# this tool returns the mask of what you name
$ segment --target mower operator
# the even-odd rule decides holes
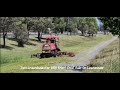
[[[47,39],[45,44],[44,43],[43,47],[46,45],[49,45],[50,49],[51,50],[55,50],[56,48],[53,42],[52,44],[51,41],[48,39]]]

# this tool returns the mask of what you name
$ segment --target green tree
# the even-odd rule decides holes
[[[28,37],[27,24],[25,22],[25,17],[14,17],[14,33],[16,37],[15,36],[17,43],[18,41],[18,46],[20,47],[24,47],[24,44],[28,41]]]
[[[43,30],[45,27],[45,22],[44,17],[33,17],[34,27],[34,31],[37,31],[38,33],[38,40],[41,41],[42,34]]]
[[[73,21],[70,21],[69,26],[69,31],[71,36],[72,32],[74,32],[75,31],[77,27],[77,23]]]
[[[95,17],[76,17],[77,21],[77,26],[78,30],[80,30],[81,31],[83,36],[84,36],[86,32],[88,32],[90,36],[91,33],[93,37],[93,34],[97,32],[98,28],[97,21]]]
[[[33,17],[25,17],[25,19],[24,23],[28,24],[27,25],[28,35],[29,38],[29,31],[33,29],[34,23]]]
[[[99,18],[103,24],[104,28],[109,30],[113,35],[119,35],[120,37],[120,17],[99,17]]]
[[[66,23],[64,19],[64,17],[54,17],[53,19],[54,27],[54,31],[56,35],[58,32],[61,32],[62,35],[65,30]]]
[[[75,33],[77,26],[77,21],[76,17],[66,17],[68,18],[65,17],[66,26],[67,36],[69,31],[71,36],[72,33]]]
[[[46,17],[44,18],[45,22],[45,26],[44,31],[45,33],[48,32],[48,28],[50,28],[51,31],[53,31],[55,27],[53,21],[53,17]]]
[[[6,44],[5,40],[7,33],[10,29],[9,29],[12,25],[13,22],[11,17],[0,17],[0,30],[3,34],[3,46],[4,48]]]
[[[92,37],[94,33],[95,34],[97,32],[98,28],[97,21],[95,17],[87,17],[86,20],[86,22],[88,26],[88,30],[87,30],[89,34],[89,37],[91,33]]]
[[[87,29],[88,29],[88,25],[86,21],[86,17],[76,17],[77,19],[77,25],[78,31],[79,29],[82,33],[82,36],[84,36]]]
[[[34,31],[37,31],[38,33],[38,40],[41,41],[42,35],[42,33],[47,31],[49,27],[50,28],[53,29],[54,27],[53,22],[52,24],[52,19],[54,18],[51,17],[33,17],[34,26],[32,27],[34,27]]]

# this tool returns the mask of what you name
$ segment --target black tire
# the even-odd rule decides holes
[[[40,59],[41,59],[41,54],[37,54],[36,57]]]
[[[53,58],[54,57],[58,56],[56,54],[52,54]]]
[[[41,53],[40,56],[40,58],[45,58],[47,56],[43,53]]]
[[[53,57],[56,57],[54,54]]]
[[[40,54],[38,58],[41,59],[42,57],[41,58]]]
[[[56,48],[57,51],[62,51],[58,48]]]

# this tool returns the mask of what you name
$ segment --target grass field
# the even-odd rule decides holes
[[[32,54],[36,53],[41,52],[41,46],[42,44],[34,40],[36,39],[35,36],[30,36],[30,39],[28,44],[23,47],[18,47],[16,41],[15,42],[13,38],[6,39],[6,48],[0,48],[1,50],[1,72],[17,73],[22,72],[26,72],[24,73],[31,72],[38,72],[38,73],[42,71],[43,70],[23,70],[19,68],[22,66],[51,66],[58,63],[66,62],[70,62],[73,61],[69,58],[71,57],[64,57],[50,58],[42,59],[34,58],[30,58],[31,54]],[[102,35],[95,37],[92,38],[80,36],[71,36],[61,35],[60,38],[60,43],[59,45],[61,50],[64,51],[68,51],[78,53],[84,50],[86,50],[92,48],[96,45],[101,42],[112,38],[112,36],[110,35]],[[3,43],[2,38],[0,38],[1,44]]]
[[[87,66],[98,67],[105,67],[103,69],[99,69],[89,70],[85,70],[82,72],[87,73],[120,73],[120,57],[119,44],[119,40],[118,39],[113,42],[107,47],[100,52],[101,53],[94,58],[96,59],[91,60],[90,64]]]

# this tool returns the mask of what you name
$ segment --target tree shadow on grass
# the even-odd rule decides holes
[[[37,44],[32,43],[28,42],[25,44],[23,45],[29,45],[36,46]],[[15,44],[11,44],[11,45],[19,47],[19,46]]]
[[[35,46],[38,45],[30,42],[26,42],[28,43],[25,43],[25,45],[31,45]],[[29,39],[30,41],[41,42],[39,40],[33,39]],[[14,38],[6,38],[9,40],[16,41],[16,39]],[[11,45],[17,46],[19,45],[12,44]]]
[[[3,45],[0,45],[0,48],[11,50],[15,48],[8,46],[3,47]]]
[[[45,40],[41,40],[41,42],[39,40],[35,39],[30,39],[28,40],[32,41],[40,43],[43,43],[45,42]]]
[[[31,41],[39,42],[39,40],[35,39],[28,39]]]
[[[19,46],[15,44],[11,44],[11,45],[16,46],[18,47]]]
[[[16,38],[7,38],[7,39],[12,41],[16,41]]]
[[[35,46],[38,44],[30,43],[32,42],[27,42],[26,45],[30,45]]]

